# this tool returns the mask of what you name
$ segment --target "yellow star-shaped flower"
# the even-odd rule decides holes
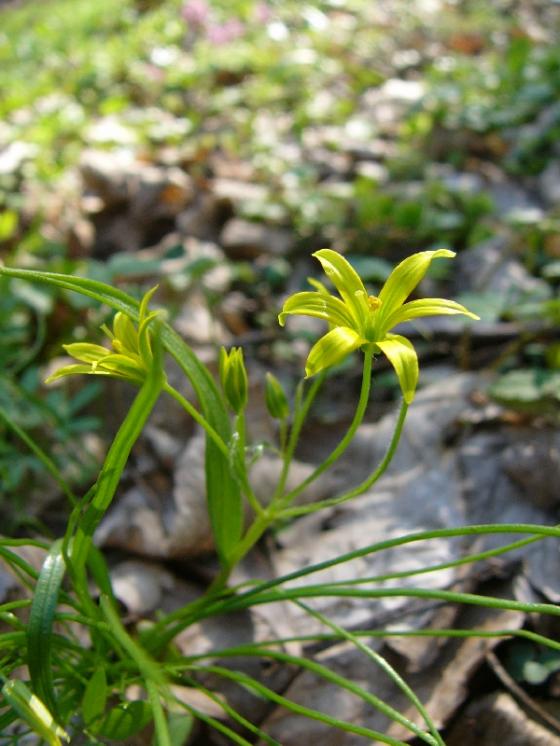
[[[62,367],[46,379],[46,384],[67,376],[78,374],[103,375],[125,379],[141,385],[152,365],[153,358],[149,332],[149,324],[158,315],[157,311],[148,312],[148,302],[157,288],[153,288],[143,298],[140,305],[138,327],[134,323],[129,316],[118,311],[113,319],[112,330],[103,324],[102,329],[111,341],[111,349],[94,343],[80,342],[63,345],[66,353],[80,362]]]
[[[415,253],[404,260],[392,271],[377,297],[369,295],[359,275],[342,255],[330,249],[323,249],[312,254],[320,261],[324,271],[335,287],[340,297],[333,295],[318,281],[310,281],[316,291],[299,292],[286,299],[278,321],[283,326],[287,315],[307,315],[328,321],[330,330],[316,342],[309,353],[306,364],[306,377],[311,376],[342,361],[352,351],[371,346],[374,354],[383,353],[395,369],[405,401],[410,404],[414,397],[419,375],[417,355],[411,342],[407,338],[390,332],[397,324],[424,316],[461,314],[476,320],[476,315],[457,302],[444,299],[430,298],[404,302],[425,275],[433,258],[453,258],[454,252],[444,249]]]

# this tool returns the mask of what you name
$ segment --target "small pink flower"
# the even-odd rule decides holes
[[[223,23],[215,24],[210,25],[207,30],[207,36],[209,42],[217,46],[225,45],[242,36],[245,32],[245,26],[237,19],[231,19]]]
[[[265,2],[258,2],[255,7],[254,10],[255,21],[260,24],[267,24],[271,20],[272,16],[272,11],[269,5]]]
[[[188,25],[194,29],[201,29],[205,28],[210,17],[210,8],[206,0],[188,0],[183,6],[181,14]]]

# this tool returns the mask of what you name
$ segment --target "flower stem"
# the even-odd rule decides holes
[[[205,431],[226,458],[229,460],[230,456],[228,447],[224,441],[218,433],[205,418],[188,400],[166,381],[163,386],[163,390],[175,399],[185,410]]]
[[[278,517],[281,518],[291,518],[309,513],[320,509],[338,505],[362,494],[370,488],[384,473],[392,460],[399,443],[408,409],[408,404],[403,400],[400,408],[392,438],[382,460],[377,467],[365,480],[355,487],[340,496],[316,502],[311,505],[302,506],[283,510]]]
[[[263,509],[251,485],[249,480],[245,458],[246,436],[246,419],[243,411],[236,416],[236,432],[237,436],[236,449],[236,453],[232,456],[235,460],[234,467],[234,472],[239,480],[242,491],[244,492],[251,507],[257,516],[263,514]]]
[[[311,385],[302,404],[303,386],[304,382],[301,381],[296,391],[293,422],[284,452],[282,471],[271,502],[274,503],[283,493],[288,475],[290,465],[292,461],[302,427],[304,423],[310,408],[325,378],[325,374],[323,372],[315,378]]]
[[[371,375],[373,356],[373,345],[370,345],[365,352],[360,395],[357,407],[352,421],[346,433],[338,445],[324,461],[298,486],[275,501],[274,508],[281,511],[286,507],[310,484],[314,481],[339,459],[354,437],[359,426],[362,422],[368,404],[371,385]]]

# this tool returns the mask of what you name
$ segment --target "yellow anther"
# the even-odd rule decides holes
[[[381,303],[380,299],[378,297],[374,296],[368,296],[367,302],[370,309],[371,310],[376,310],[380,307]]]

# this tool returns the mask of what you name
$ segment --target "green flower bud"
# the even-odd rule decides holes
[[[219,372],[221,383],[227,402],[236,414],[240,414],[247,405],[248,395],[248,378],[244,362],[243,353],[242,349],[234,347],[228,352],[223,346],[220,350],[219,363]]]
[[[265,398],[267,409],[271,417],[281,420],[285,420],[289,414],[289,406],[287,397],[278,379],[271,373],[267,371],[266,376]]]

